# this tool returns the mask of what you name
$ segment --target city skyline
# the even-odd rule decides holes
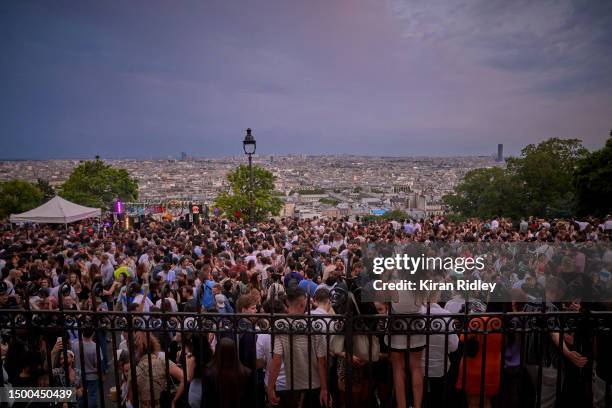
[[[28,1],[9,0],[0,7],[0,43],[5,61],[0,67],[2,142],[2,159],[22,159],[145,158],[177,157],[182,152],[202,158],[240,155],[244,130],[251,126],[258,143],[257,154],[336,154],[405,157],[494,156],[498,142],[504,145],[504,156],[517,155],[523,146],[553,137],[582,139],[588,149],[600,148],[608,137],[612,112],[612,3],[604,1],[512,2],[499,1],[418,3],[398,0],[221,2],[170,4],[162,2]]]

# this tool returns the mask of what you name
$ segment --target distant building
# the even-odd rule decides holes
[[[498,162],[502,162],[504,161],[503,156],[503,144],[498,144],[497,158],[496,161]]]
[[[186,161],[187,159],[187,153],[185,152],[181,152],[180,159],[182,161]]]

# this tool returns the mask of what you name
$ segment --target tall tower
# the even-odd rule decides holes
[[[497,158],[496,161],[499,162],[503,162],[503,144],[498,144],[497,154]]]

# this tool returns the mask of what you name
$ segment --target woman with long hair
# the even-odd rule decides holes
[[[153,407],[161,407],[169,405],[174,408],[176,404],[183,392],[184,386],[183,371],[173,362],[169,360],[169,375],[179,382],[175,395],[167,395],[171,392],[167,388],[168,379],[166,377],[166,356],[160,350],[160,343],[154,335],[143,332],[137,332],[134,336],[134,344],[137,363],[136,368],[139,401],[142,408]]]
[[[262,289],[261,280],[261,276],[259,272],[256,272],[251,275],[249,279],[248,290],[248,294],[249,294],[257,298],[258,301],[257,304],[261,304],[263,290]]]
[[[251,370],[244,366],[239,359],[236,344],[232,339],[226,338],[221,338],[216,348],[216,351],[212,363],[206,368],[204,376],[204,407],[237,408],[248,405],[248,403],[253,397],[251,375]]]
[[[75,356],[73,350],[67,350],[66,354],[68,358],[67,368],[68,366],[68,377],[69,383],[65,380],[67,380],[65,372],[64,354],[61,350],[61,343],[58,343],[60,349],[57,349],[57,343],[54,349],[53,368],[52,370],[54,386],[70,388],[77,390],[77,396],[82,396],[81,377],[81,371],[77,368],[75,368]],[[76,407],[78,403],[70,403],[67,407]]]
[[[200,408],[202,396],[202,382],[207,364],[212,360],[212,349],[210,345],[210,340],[209,336],[196,334],[192,335],[188,335],[185,341],[187,375],[187,379],[189,383],[188,398],[188,403],[190,408]]]
[[[257,269],[255,260],[252,260],[252,259],[247,262],[247,270],[246,272],[249,278],[258,271],[257,270]]]

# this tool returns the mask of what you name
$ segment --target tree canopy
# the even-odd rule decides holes
[[[599,216],[603,216],[612,213],[612,137],[610,137],[602,149],[594,151],[590,154],[577,162],[576,169],[574,173],[574,180],[576,192],[577,208],[578,214],[582,215],[591,214]]]
[[[388,220],[392,220],[399,221],[408,219],[409,217],[407,213],[399,209],[393,209],[384,213],[381,217],[382,218]]]
[[[27,211],[38,206],[44,202],[44,194],[39,190],[35,184],[22,180],[11,180],[9,181],[0,183],[0,219],[6,218],[11,214],[15,214]]]
[[[234,218],[238,211],[242,218],[248,220],[249,214],[249,167],[246,165],[240,165],[234,171],[230,171],[227,175],[227,179],[230,185],[230,191],[220,193],[215,200],[215,206],[224,212],[227,217]],[[269,171],[257,165],[253,165],[253,198],[254,220],[261,221],[272,215],[278,215],[282,206],[282,200],[274,192],[274,188],[275,176]]]
[[[552,138],[536,145],[531,144],[522,149],[520,157],[507,158],[507,168],[494,168],[476,169],[467,173],[462,182],[456,188],[453,194],[445,196],[443,200],[452,210],[466,217],[490,218],[496,215],[502,215],[516,218],[529,215],[555,217],[567,217],[574,214],[577,204],[574,173],[580,164],[590,156],[579,139],[564,139]]]
[[[504,169],[497,167],[476,169],[468,172],[461,183],[455,189],[455,193],[444,197],[444,202],[452,209],[467,217],[477,217],[490,218],[496,215],[503,214],[507,216],[515,216],[521,212],[519,203],[510,203],[519,199],[519,192],[520,188],[516,182]]]
[[[44,196],[44,200],[46,201],[52,198],[56,195],[55,191],[48,181],[44,179],[38,178],[37,180],[36,187],[42,192]]]
[[[123,201],[135,201],[138,197],[138,184],[136,180],[130,177],[126,169],[116,169],[96,158],[96,160],[83,162],[75,168],[67,180],[61,187],[61,195],[66,199],[82,205],[100,208],[109,208],[117,198]]]

